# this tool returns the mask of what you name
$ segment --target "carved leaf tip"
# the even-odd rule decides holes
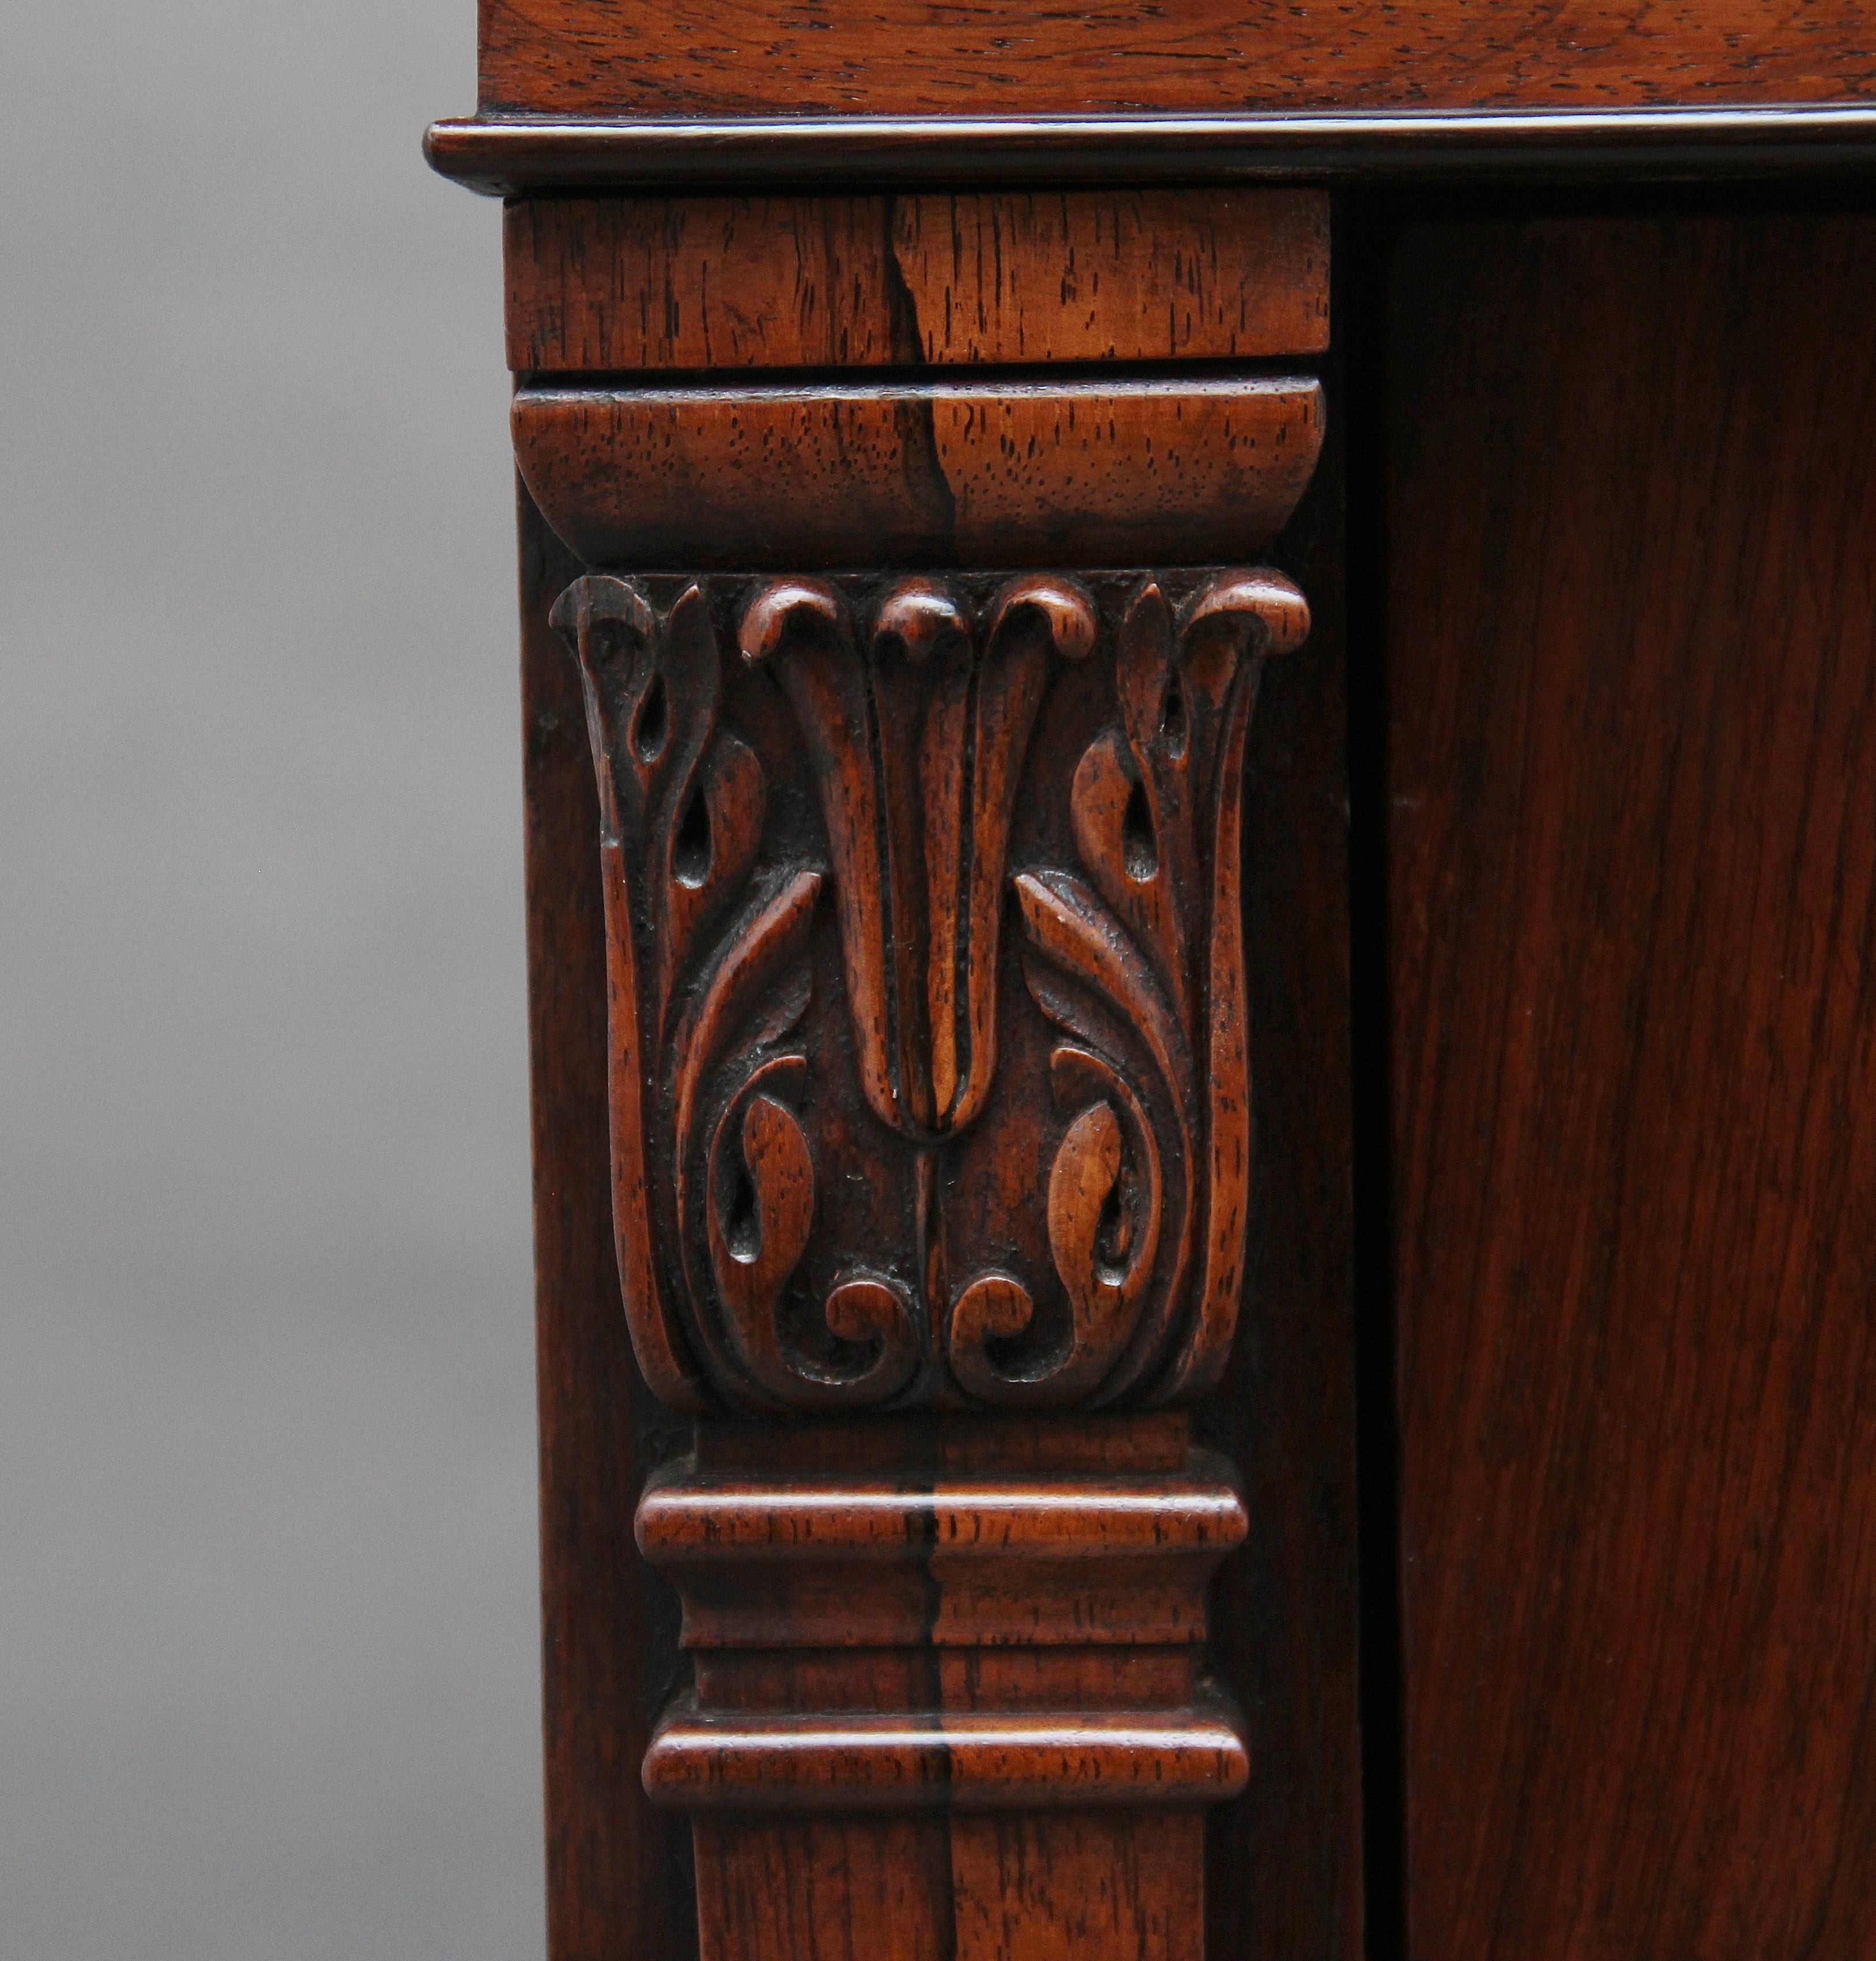
[[[804,579],[777,579],[761,585],[745,609],[739,627],[739,648],[745,660],[751,664],[762,664],[778,652],[799,616],[805,614],[829,629],[839,630],[845,613],[838,592],[825,581]]]
[[[1261,627],[1261,640],[1249,650],[1258,655],[1275,656],[1296,651],[1307,638],[1311,623],[1308,602],[1295,585],[1281,574],[1266,568],[1228,570],[1208,582],[1192,598],[1183,623],[1187,633],[1211,619],[1250,617]]]
[[[607,575],[589,574],[573,582],[558,595],[550,612],[549,623],[582,658],[587,657],[592,628],[603,623],[617,622],[644,641],[650,642],[656,631],[656,615],[643,592],[632,582]]]
[[[993,643],[1008,624],[1025,611],[1033,611],[1042,617],[1058,655],[1070,661],[1081,661],[1093,652],[1098,635],[1097,617],[1093,598],[1077,582],[1045,574],[1021,576],[1003,586],[992,601],[989,613],[988,638]]]
[[[1035,1310],[1033,1298],[1021,1281],[1009,1274],[994,1271],[978,1275],[961,1292],[953,1305],[946,1333],[946,1351],[952,1373],[966,1393],[987,1403],[1004,1405],[1033,1399],[1035,1392],[1033,1385],[1007,1376],[994,1364],[988,1352],[991,1343],[1013,1341],[1030,1326]]]
[[[968,611],[943,583],[932,579],[914,579],[898,583],[882,604],[875,623],[873,638],[875,648],[895,641],[902,648],[905,658],[914,666],[924,666],[946,640],[968,642],[972,637],[975,623]]]

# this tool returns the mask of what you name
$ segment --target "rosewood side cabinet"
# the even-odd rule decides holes
[[[550,1961],[1869,1961],[1876,1949],[1876,12],[1859,0],[1414,0],[1402,5],[1091,0],[1055,11],[876,0],[481,0],[480,110],[429,132],[431,161],[502,206],[518,509],[538,1284]]]

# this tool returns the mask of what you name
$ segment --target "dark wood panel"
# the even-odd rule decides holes
[[[637,1554],[632,1519],[645,1475],[678,1440],[636,1370],[621,1304],[610,1202],[604,936],[598,878],[598,813],[576,671],[547,620],[552,601],[579,571],[522,492],[520,502],[522,681],[541,1512],[549,1961],[611,1961],[621,1954],[681,1957],[697,1952],[688,1825],[649,1805],[639,1776],[656,1715],[676,1671],[676,1608]]]
[[[862,1817],[699,1824],[697,1862],[704,1886],[703,1961],[770,1961],[778,1954],[815,1961],[1082,1961],[1090,1953],[1141,1954],[1157,1961],[1203,1961],[1192,1880],[1201,1821],[1192,1813],[968,1816],[951,1820]],[[866,1947],[857,1950],[850,1931],[866,1928]]]
[[[1618,1956],[1851,1961],[1876,1951],[1876,220],[1840,217],[1450,225],[1408,232],[1393,260],[1389,380],[1390,910],[1411,1950],[1430,1961],[1550,1961]]]
[[[841,198],[518,199],[505,216],[509,366],[518,371],[620,371],[1265,357],[1319,352],[1328,340],[1328,206],[1319,191],[1240,190]]]
[[[1519,0],[1482,8],[1465,0],[1418,0],[1381,8],[1270,0],[1188,0],[1176,9],[1135,0],[1088,0],[1070,9],[990,10],[915,0],[872,0],[866,6],[801,7],[773,0],[655,0],[601,8],[589,0],[483,0],[480,77],[484,110],[646,117],[828,115],[1026,116],[1131,111],[1528,106],[1601,109],[1622,104],[1839,101],[1869,94],[1876,82],[1876,32],[1862,0],[1577,0],[1562,7]]]
[[[1253,1768],[1247,1791],[1208,1820],[1208,1953],[1215,1960],[1358,1961],[1363,1948],[1361,1785],[1358,1720],[1348,955],[1344,420],[1332,413],[1324,458],[1275,555],[1312,598],[1311,638],[1295,656],[1267,666],[1247,752],[1243,877],[1255,1124],[1249,1249],[1240,1333],[1221,1389],[1195,1413],[1200,1434],[1240,1467],[1252,1522],[1246,1546],[1223,1565],[1213,1589],[1212,1623],[1218,1671],[1238,1692]],[[1332,401],[1345,399],[1339,370],[1325,376]]]

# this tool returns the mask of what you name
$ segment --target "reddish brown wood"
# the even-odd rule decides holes
[[[812,1961],[847,1961],[858,1951],[847,1930],[863,1928],[868,1961],[1089,1961],[1092,1956],[1151,1956],[1157,1961],[1201,1961],[1197,1815],[1177,1812],[991,1816],[938,1822],[914,1818],[723,1822],[706,1817],[697,1825],[697,1870],[705,1905],[701,1934],[705,1961],[763,1961],[781,1953]]]
[[[614,1207],[625,1309],[647,1379],[673,1408],[797,1414],[921,1405],[1057,1408],[1189,1398],[1217,1380],[1238,1318],[1252,1126],[1240,891],[1244,744],[1265,658],[1300,644],[1309,620],[1300,595],[1274,572],[1060,576],[633,582],[593,575],[570,583],[553,615],[580,667],[601,794],[610,991]],[[726,1514],[711,1529],[726,1548],[739,1542]]]
[[[800,1961],[846,1961],[857,1951],[854,1930],[864,1928],[868,1950],[886,1961],[952,1961],[956,1946],[949,1905],[954,1885],[949,1833],[943,1822],[920,1818],[808,1817],[783,1821],[717,1819],[706,1815],[696,1823],[696,1848],[701,1961],[768,1961],[777,1954],[800,1957]]]
[[[1238,1468],[1252,1523],[1244,1548],[1224,1563],[1211,1593],[1211,1650],[1219,1673],[1236,1688],[1255,1774],[1243,1796],[1208,1815],[1208,1951],[1215,1961],[1275,1955],[1292,1961],[1356,1961],[1363,1953],[1361,1774],[1358,1756],[1350,1070],[1349,937],[1345,678],[1348,665],[1340,445],[1351,417],[1333,413],[1325,461],[1281,543],[1282,562],[1311,600],[1311,638],[1300,657],[1267,665],[1249,733],[1242,873],[1254,1134],[1243,1325],[1220,1389],[1194,1413],[1199,1434]],[[1326,379],[1332,403],[1345,400],[1333,368]]]
[[[1195,1395],[1225,1366],[1241,1291],[1250,1148],[1240,872],[1244,744],[1262,661],[1303,638],[1308,613],[1295,588],[1273,572],[1177,574],[572,582],[553,616],[580,665],[600,786],[610,978],[614,1208],[627,1314],[649,1379],[673,1404],[788,1414],[917,1403],[1067,1405]],[[684,1595],[686,1642],[712,1659],[660,1725],[644,1765],[647,1790],[698,1816],[936,1810],[962,1873],[931,1905],[934,1940],[978,1918],[1013,1956],[1079,1942],[1086,1961],[1198,1953],[1204,1937],[1198,1809],[1243,1790],[1247,1765],[1235,1711],[1198,1672],[1205,1583],[1245,1528],[1230,1482],[1201,1456],[1125,1478],[1064,1472],[1035,1427],[927,1432],[889,1428],[884,1480],[826,1475],[815,1456],[861,1454],[852,1431],[737,1438],[761,1472],[728,1475],[710,1433],[698,1462],[648,1486],[638,1510],[640,1545]],[[818,1885],[811,1943],[838,1936],[856,1871],[911,1887],[930,1867],[931,1834],[845,1836],[827,1884],[802,1871],[776,1896],[774,1830],[748,1822],[707,1838],[706,1955],[770,1939]],[[1041,1453],[1038,1472],[927,1481],[921,1450],[944,1461]],[[1142,1876],[1141,1854],[1169,1843],[1147,1812],[1186,1811],[1182,1866]],[[825,1709],[806,1699],[838,1646],[855,1649],[855,1675]],[[1059,1845],[1064,1870],[1026,1881],[1007,1857],[1023,1846]],[[1024,1668],[951,1666],[953,1650],[1024,1649]],[[1178,1435],[1123,1422],[1114,1452],[1165,1449]],[[1041,1816],[1063,1806],[1121,1819],[1054,1831]],[[956,1823],[987,1809],[994,1831]]]
[[[1199,1669],[1208,1580],[1246,1529],[1241,1500],[1221,1463],[1188,1449],[1182,1420],[1153,1416],[1007,1424],[879,1422],[846,1430],[703,1429],[696,1456],[654,1481],[639,1510],[640,1544],[684,1597],[684,1642],[698,1659],[697,1695],[675,1704],[660,1727],[644,1768],[648,1790],[696,1815],[704,1957],[833,1954],[863,1937],[869,1951],[1042,1961],[1074,1949],[1081,1961],[1199,1956],[1202,1937],[1201,1806],[1242,1790],[1249,1773],[1236,1711]],[[1087,1474],[1100,1461],[1150,1465],[1124,1475]],[[889,1462],[892,1478],[825,1465]],[[724,1462],[767,1463],[767,1476],[729,1474]],[[896,1924],[876,1929],[870,1917],[889,1900]]]
[[[808,572],[853,564],[1105,566],[1144,562],[1174,537],[1183,563],[1204,563],[1267,544],[1300,496],[1320,449],[1322,414],[1319,386],[1310,379],[1255,377],[1214,381],[807,384],[741,388],[522,390],[512,416],[523,477],[557,529],[588,563],[650,569],[729,566]]]
[[[592,871],[598,848],[598,811],[576,674],[547,620],[552,601],[579,570],[522,492],[520,501],[522,695],[539,1411],[548,1943],[553,1961],[613,1961],[620,1953],[683,1956],[696,1938],[684,1825],[649,1806],[638,1776],[664,1683],[676,1663],[675,1610],[665,1609],[638,1559],[631,1525],[643,1475],[668,1449],[672,1427],[643,1383],[619,1306],[608,1174],[604,932],[600,891]]]
[[[697,1933],[706,1956],[904,1951],[1106,1961],[1199,1956],[1206,1913],[1201,1810],[1249,1794],[1237,1825],[1272,1870],[1301,1846],[1308,1877],[1258,1889],[1335,1902],[1309,1951],[1341,1956],[1352,1865],[1314,1790],[1249,1787],[1243,1720],[1205,1665],[1207,1585],[1246,1527],[1232,1480],[1171,1416],[1085,1411],[1201,1395],[1226,1366],[1240,1308],[1258,1166],[1246,1061],[1256,1028],[1241,936],[1246,735],[1265,655],[1296,646],[1309,618],[1297,589],[1274,571],[1192,569],[1211,544],[1274,537],[1308,477],[1321,437],[1318,384],[1213,369],[1164,378],[725,387],[708,374],[659,387],[524,388],[515,422],[526,475],[582,563],[554,547],[527,566],[532,634],[547,567],[599,773],[604,983],[589,940],[538,936],[541,1124],[580,1114],[605,1067],[617,1285],[647,1382],[669,1405],[786,1417],[889,1411],[835,1429],[707,1426],[685,1467],[642,1475],[675,1440],[640,1401],[627,1460],[617,1387],[560,1290],[591,1275],[553,1245],[543,1264],[550,1670],[605,1717],[549,1704],[554,1956],[681,1937],[677,1864],[617,1773],[650,1709],[666,1707],[643,1762],[649,1793],[697,1820]],[[943,199],[893,208],[888,302],[895,365],[1307,352],[1322,340],[1321,201],[1293,196],[1198,214],[1183,198],[1086,205]],[[1242,1634],[1254,1672],[1277,1657],[1300,1688],[1265,1734],[1326,1721],[1346,1794],[1352,1733],[1313,1635],[1346,1644],[1346,1594],[1308,1588]],[[616,272],[624,209],[584,208],[585,243],[531,228],[524,261],[546,343],[598,361],[589,245]],[[598,1127],[585,1120],[573,1143],[542,1135],[543,1239],[592,1225]],[[686,294],[706,298],[689,209],[663,276],[666,326],[626,359],[688,362]],[[656,1593],[615,1537],[632,1491],[645,1549],[683,1593],[693,1684],[675,1681]],[[804,257],[762,227],[740,214],[735,303]],[[1340,1137],[1333,1085],[1289,1100],[1290,1121]],[[1303,1290],[1284,1367],[1334,1346]],[[868,348],[874,302],[860,282],[833,346]],[[560,917],[562,867],[530,863],[542,917]],[[1224,1926],[1278,1920],[1244,1903],[1233,1873],[1219,1900]],[[843,213],[824,207],[821,234],[847,293]],[[1311,749],[1301,793],[1318,801],[1334,741]],[[857,572],[918,558],[1008,571]],[[589,323],[557,343],[555,285]],[[569,732],[554,709],[539,725],[557,772]],[[1265,1490],[1297,1474],[1261,1436]],[[969,244],[975,297],[944,322]],[[1137,549],[1178,569],[1109,571]],[[739,349],[773,344],[745,310]],[[1086,273],[1085,316],[1058,312]]]
[[[1163,1956],[1163,1961],[1202,1961],[1203,1912],[1198,1886],[1201,1821],[1192,1811],[1019,1816],[959,1820],[952,1833],[953,1922],[959,1961],[1084,1961],[1100,1955]]]
[[[1177,1470],[1185,1462],[1191,1443],[1189,1420],[1182,1411],[1158,1410],[1130,1412],[1125,1420],[1089,1424],[1076,1418],[1046,1415],[1017,1418],[956,1412],[940,1420],[914,1412],[902,1413],[889,1423],[872,1421],[806,1426],[782,1431],[765,1426],[711,1423],[694,1436],[692,1451],[700,1469],[724,1479],[793,1468],[825,1475],[889,1474],[911,1461],[940,1474],[1029,1475],[1045,1472],[1112,1478]]]
[[[1118,178],[1133,185],[1415,184],[1479,181],[1541,187],[1593,180],[1628,185],[1713,180],[1826,183],[1866,172],[1876,154],[1876,104],[1855,100],[1812,106],[1670,100],[1663,106],[1618,107],[1402,108],[972,118],[792,116],[697,122],[501,116],[439,122],[426,136],[426,155],[439,173],[488,195],[734,193],[772,182],[828,190],[1106,189]]]
[[[1236,1795],[1247,1777],[1248,1759],[1233,1711],[1221,1702],[1202,1701],[1174,1710],[1044,1709],[986,1711],[808,1711],[793,1701],[758,1712],[680,1701],[661,1723],[645,1765],[646,1784],[654,1800],[696,1813],[793,1815],[822,1809],[835,1815],[935,1810],[1033,1813],[1160,1806],[1189,1810]]]
[[[1792,217],[1433,226],[1410,232],[1394,260],[1389,490],[1392,912],[1412,1950],[1419,1955],[1539,1961],[1619,1955],[1849,1961],[1876,1950],[1876,222]]]
[[[1190,1704],[1198,1686],[1201,1656],[1192,1645],[1141,1644],[1106,1650],[1016,1647],[946,1649],[932,1654],[920,1648],[806,1648],[716,1652],[694,1658],[698,1697],[705,1704],[722,1710],[761,1710],[790,1706],[830,1712],[915,1706],[936,1682],[940,1700],[946,1707],[988,1711],[1043,1708],[1048,1697],[1062,1711],[1099,1708],[1112,1712],[1167,1708]]]
[[[907,1647],[1043,1650],[1181,1646],[1203,1638],[1204,1589],[1223,1558],[1243,1542],[1246,1516],[1233,1478],[1221,1460],[1182,1449],[1172,1467],[1119,1478],[1059,1471],[917,1478],[914,1454],[901,1444],[891,1480],[815,1469],[781,1475],[792,1456],[807,1467],[821,1456],[812,1433],[800,1445],[777,1446],[767,1476],[732,1478],[712,1468],[680,1469],[653,1481],[639,1507],[636,1529],[640,1550],[677,1584],[684,1602],[686,1646],[750,1650]],[[1081,1418],[1091,1428],[1123,1420]]]
[[[885,198],[538,199],[515,201],[505,216],[509,365],[518,371],[632,371],[1266,357],[1319,352],[1328,336],[1328,205],[1320,191],[1163,191]]]
[[[628,11],[582,0],[483,0],[480,72],[483,110],[642,117],[787,116],[1046,116],[1200,109],[1444,108],[1536,103],[1546,108],[1683,102],[1825,102],[1867,98],[1876,91],[1876,32],[1862,0],[1576,0],[1563,8],[1517,0],[1482,9],[1456,0],[1413,0],[1382,10],[1252,0],[1188,0],[1176,11],[1132,0],[1086,0],[1073,8],[983,11],[898,0],[823,9],[790,8],[772,0],[650,0]]]

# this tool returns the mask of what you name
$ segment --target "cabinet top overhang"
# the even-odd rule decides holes
[[[1424,177],[1459,169],[1543,177],[1606,171],[1650,177],[1862,169],[1876,153],[1876,5],[1863,0],[1427,0],[1355,5],[1305,0],[1086,0],[1074,9],[999,9],[898,0],[481,0],[480,110],[474,119],[437,125],[428,146],[436,167],[481,190],[806,185]]]

